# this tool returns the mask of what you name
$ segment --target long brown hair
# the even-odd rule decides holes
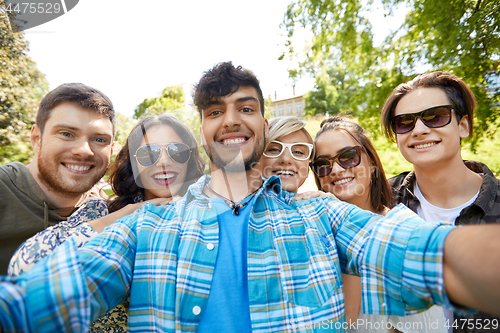
[[[355,140],[363,149],[370,159],[370,164],[376,167],[375,172],[372,172],[371,177],[370,199],[373,209],[377,212],[382,212],[385,206],[391,208],[395,206],[393,195],[385,174],[381,161],[371,141],[368,137],[364,129],[359,125],[350,120],[348,116],[342,115],[338,115],[326,119],[322,121],[320,126],[321,128],[316,135],[315,140],[315,145],[320,136],[324,133],[331,130],[337,130],[345,132]],[[319,190],[322,190],[319,179],[316,174],[314,174],[315,182]],[[313,160],[317,157],[314,155]]]
[[[109,213],[118,210],[129,204],[134,203],[134,199],[139,195],[144,196],[144,189],[140,179],[136,160],[130,156],[130,152],[135,152],[139,147],[145,134],[149,128],[160,125],[168,125],[174,130],[184,143],[190,147],[191,151],[191,156],[187,166],[187,172],[184,183],[178,194],[183,196],[186,192],[188,187],[195,182],[204,174],[205,164],[198,151],[198,144],[192,132],[183,124],[173,116],[167,114],[163,114],[159,116],[149,116],[144,118],[134,127],[129,135],[125,144],[118,154],[111,168],[109,181],[113,190],[117,197],[108,203]]]

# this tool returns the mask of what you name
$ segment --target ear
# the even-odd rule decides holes
[[[114,155],[113,154],[114,148],[116,142],[114,140],[113,143],[112,142],[110,149],[111,147],[110,152],[110,156]]]
[[[458,122],[459,128],[460,138],[463,139],[467,138],[470,134],[470,125],[468,121],[468,116],[466,115],[460,119],[459,124]]]
[[[202,126],[201,124],[199,129],[200,133],[201,143],[202,146],[206,146],[206,142],[203,131]]]
[[[264,126],[265,126],[264,130],[265,140],[267,141],[269,137],[269,128],[268,121],[265,117],[264,119]]]
[[[42,135],[42,134],[39,127],[37,125],[33,125],[32,129],[31,130],[30,139],[32,146],[34,149],[35,153],[39,151],[41,147]]]

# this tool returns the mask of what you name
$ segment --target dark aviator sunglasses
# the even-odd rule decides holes
[[[144,167],[148,167],[152,166],[157,163],[160,158],[162,149],[165,148],[168,156],[175,162],[179,164],[183,164],[187,163],[190,157],[191,153],[189,146],[183,143],[169,143],[166,147],[162,147],[158,145],[154,144],[150,144],[139,147],[136,152],[134,156],[139,164]]]
[[[347,169],[353,168],[359,165],[361,161],[362,146],[354,146],[352,147],[347,147],[343,149],[335,156],[331,158],[323,159],[318,159],[314,161],[310,164],[311,168],[315,174],[319,177],[325,177],[331,174],[333,167],[334,163],[338,163],[342,168]]]
[[[451,112],[456,109],[453,105],[443,105],[426,109],[416,113],[410,113],[394,116],[389,119],[392,129],[395,134],[402,134],[410,132],[414,129],[417,120],[419,117],[425,125],[430,128],[437,128],[447,126],[451,121]]]

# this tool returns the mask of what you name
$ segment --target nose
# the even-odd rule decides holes
[[[333,161],[332,169],[330,173],[330,175],[336,175],[344,171],[345,169],[341,166],[339,165],[337,161],[335,161],[334,163]]]
[[[412,131],[412,136],[424,135],[429,133],[430,131],[429,127],[426,126],[423,122],[420,117],[418,118],[417,119],[415,125]]]
[[[156,164],[157,165],[161,167],[165,167],[172,164],[172,160],[168,154],[165,147],[164,146],[161,150],[160,156],[159,159]]]
[[[223,127],[226,128],[230,128],[236,126],[240,126],[241,124],[241,118],[239,113],[237,109],[233,107],[228,107],[225,113],[224,112]]]
[[[86,158],[90,157],[94,155],[94,153],[91,148],[89,143],[88,140],[79,140],[75,142],[75,146],[73,146],[72,151],[71,151],[73,155],[78,156],[82,158]]]
[[[290,164],[293,158],[293,157],[290,152],[290,149],[288,148],[284,148],[284,150],[280,156],[278,157],[280,165],[281,164]]]

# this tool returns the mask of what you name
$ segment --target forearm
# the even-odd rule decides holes
[[[450,233],[446,239],[444,250],[444,278],[446,291],[449,299],[454,303],[471,308],[477,309],[495,315],[500,316],[500,225],[495,223],[490,225],[468,226],[457,228]]]
[[[151,203],[155,205],[159,205],[168,204],[173,202],[173,198],[156,198],[150,200],[128,205],[110,214],[94,220],[87,223],[92,226],[97,233],[101,232],[116,221],[134,213],[137,210],[142,208],[145,203]],[[176,197],[177,199],[181,197]]]
[[[109,226],[116,221],[128,215],[132,214],[135,210],[140,207],[134,208],[136,204],[133,205],[128,205],[125,207],[108,215],[92,221],[88,222],[88,223],[97,233],[101,233],[105,228]]]

